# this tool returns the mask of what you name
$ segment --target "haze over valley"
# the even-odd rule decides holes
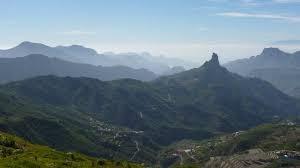
[[[291,0],[236,0],[174,1],[170,2],[135,0],[115,1],[82,1],[56,0],[48,1],[14,1],[1,2],[0,9],[1,23],[0,44],[0,168],[151,168],[287,168],[300,166],[300,58],[299,9],[300,2]]]

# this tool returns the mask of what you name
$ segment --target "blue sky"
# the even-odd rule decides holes
[[[259,54],[264,47],[275,46],[276,41],[295,40],[300,40],[300,0],[47,0],[10,0],[1,2],[0,9],[1,25],[0,38],[0,48],[8,48],[14,46],[23,41],[41,42],[51,46],[62,45],[79,44],[94,48],[101,52],[111,51],[116,52],[138,52],[147,51],[156,55],[162,54],[171,57],[178,57],[191,60],[200,61],[207,59],[212,52],[218,52],[223,62],[253,55]],[[283,50],[290,51],[300,50],[300,45],[293,43],[293,45],[280,43]]]

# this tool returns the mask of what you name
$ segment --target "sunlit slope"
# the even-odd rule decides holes
[[[138,168],[143,166],[123,161],[112,161],[101,159],[94,158],[86,156],[81,154],[69,152],[60,152],[45,146],[35,145],[23,140],[23,139],[1,132],[0,135],[0,149],[1,147],[0,156],[0,167],[7,168],[45,168],[62,168],[66,167],[71,168],[94,168],[98,167],[109,168],[113,168],[117,167],[124,168]]]

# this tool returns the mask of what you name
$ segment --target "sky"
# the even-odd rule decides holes
[[[217,52],[222,62],[258,55],[266,47],[279,47],[285,51],[292,52],[300,50],[300,0],[46,0],[11,0],[0,2],[0,48],[5,49],[15,46],[23,41],[39,42],[50,46],[78,44],[93,48],[100,52],[149,52],[154,55],[163,55],[169,57],[175,57],[200,62],[209,58],[212,52]]]

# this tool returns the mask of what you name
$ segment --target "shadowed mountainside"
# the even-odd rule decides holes
[[[300,68],[300,52],[296,52],[291,54],[282,51],[277,48],[266,48],[260,55],[247,59],[243,59],[230,62],[224,65],[229,71],[240,74],[245,76],[256,77],[267,81],[271,83],[276,87],[285,93],[295,97],[299,97],[300,93],[298,88],[300,87],[300,82],[299,77],[300,71],[299,66]]]
[[[4,50],[0,50],[0,58],[11,58],[22,57],[33,54],[39,54],[44,55],[49,57],[53,57],[72,62],[89,64],[97,66],[99,65],[104,66],[125,66],[130,67],[136,69],[146,69],[160,75],[171,70],[171,67],[180,66],[187,68],[194,67],[200,65],[194,63],[182,60],[175,58],[170,58],[161,56],[157,57],[152,55],[148,53],[122,53],[118,54],[110,53],[104,53],[98,54],[95,50],[78,45],[64,46],[51,47],[40,43],[34,43],[25,41],[17,46],[10,49]]]
[[[143,81],[148,81],[152,80],[157,77],[154,73],[149,71],[145,69],[133,69],[128,67],[122,66],[105,67],[99,66],[95,66],[87,64],[74,63],[66,61],[56,58],[50,58],[46,56],[37,54],[34,54],[23,57],[13,58],[0,58],[0,83],[5,83],[39,76],[54,75],[64,77],[68,76],[73,77],[87,77],[94,78],[106,81],[111,80],[126,78],[136,79]]]
[[[48,145],[58,149],[67,150],[71,149],[95,156],[102,156],[108,158],[119,158],[155,164],[157,157],[157,152],[164,146],[182,139],[188,139],[201,140],[220,133],[231,132],[252,127],[256,125],[271,121],[275,119],[298,115],[297,101],[276,89],[270,84],[258,79],[241,77],[228,71],[219,65],[218,57],[215,53],[211,60],[207,62],[201,67],[173,75],[160,78],[151,82],[144,82],[128,79],[105,82],[96,79],[47,76],[34,78],[7,84],[0,87],[0,110],[1,116],[0,125],[1,129],[18,135],[34,142]]]

